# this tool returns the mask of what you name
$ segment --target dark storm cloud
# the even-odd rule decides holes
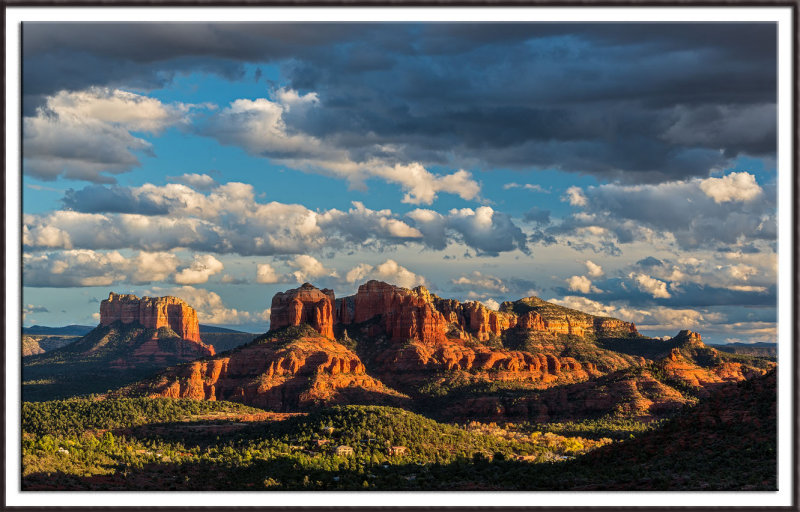
[[[68,189],[62,199],[62,203],[67,209],[87,213],[133,213],[143,215],[164,215],[168,213],[171,205],[165,202],[157,203],[146,196],[138,197],[133,194],[130,188],[114,186],[109,187],[94,185],[78,190]]]
[[[550,224],[550,217],[551,211],[534,206],[523,215],[523,220],[526,222],[535,224],[540,226],[544,226]]]
[[[708,174],[711,168],[725,165],[738,155],[771,156],[775,153],[776,27],[767,23],[608,24],[455,24],[226,24],[206,25],[184,24],[26,24],[23,31],[25,112],[59,89],[104,85],[147,88],[165,85],[175,74],[203,70],[233,79],[242,76],[244,62],[280,64],[286,87],[317,93],[321,104],[304,116],[290,119],[289,129],[303,132],[349,151],[355,161],[366,161],[388,146],[397,147],[393,160],[482,169],[501,167],[525,169],[554,168],[632,182],[658,182]]]
[[[644,268],[653,267],[660,267],[664,265],[663,261],[651,256],[649,256],[636,262],[636,266],[637,265]]]

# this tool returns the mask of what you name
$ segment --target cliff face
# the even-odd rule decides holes
[[[123,391],[123,394],[154,397],[188,398],[206,400],[229,400],[276,411],[298,410],[312,406],[353,403],[376,403],[399,404],[406,398],[368,375],[358,356],[340,344],[323,337],[303,337],[285,344],[273,339],[262,340],[209,360],[199,361],[167,370],[152,380],[143,382]]]
[[[270,323],[272,330],[288,326],[300,325],[304,323],[310,325],[322,335],[330,338],[334,338],[333,323],[334,294],[332,290],[326,289],[320,290],[306,282],[299,288],[276,294],[272,301]]]
[[[523,299],[514,303],[505,303],[501,311],[492,311],[479,302],[461,303],[455,300],[438,298],[422,286],[409,290],[374,280],[360,286],[355,296],[336,299],[334,309],[334,324],[347,325],[371,322],[369,336],[385,335],[393,341],[417,340],[426,343],[438,343],[447,338],[474,339],[484,342],[499,336],[509,329],[519,327],[528,330],[579,336],[595,335],[609,337],[638,334],[634,324],[611,318],[597,317],[551,304],[536,298]]]
[[[100,325],[106,326],[118,321],[124,324],[137,323],[147,328],[158,329],[162,327],[168,327],[183,339],[197,342],[201,342],[198,319],[195,310],[179,298],[169,296],[161,297],[146,297],[140,298],[135,295],[126,295],[110,293],[109,298],[101,302],[100,311]]]

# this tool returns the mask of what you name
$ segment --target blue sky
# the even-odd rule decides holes
[[[775,26],[768,24],[533,24],[243,25],[26,24],[23,41],[23,325],[94,324],[100,301],[111,291],[180,296],[198,309],[201,321],[256,332],[266,331],[271,295],[308,281],[346,296],[372,277],[408,287],[423,284],[441,296],[481,301],[488,305],[532,295],[590,312],[634,320],[648,334],[662,336],[690,327],[710,341],[774,341],[776,315]]]

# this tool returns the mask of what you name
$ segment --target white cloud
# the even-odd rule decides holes
[[[178,103],[167,105],[156,99],[120,90],[94,87],[83,91],[63,91],[47,98],[45,105],[39,108],[35,116],[23,118],[23,164],[25,173],[46,180],[53,180],[60,176],[99,183],[112,183],[114,178],[107,175],[126,172],[139,165],[138,153],[152,154],[151,145],[145,140],[132,135],[131,131],[158,133],[166,127],[185,122],[191,106]]]
[[[422,276],[414,273],[399,264],[394,260],[388,259],[384,263],[374,266],[364,263],[362,263],[354,267],[345,274],[345,281],[348,283],[361,283],[373,279],[386,282],[394,285],[406,288],[412,288],[426,284],[426,279]]]
[[[721,178],[710,178],[700,181],[699,186],[702,191],[717,203],[733,201],[740,201],[744,202],[753,200],[762,194],[763,190],[757,183],[754,175],[744,172],[733,172]]]
[[[129,279],[133,284],[138,284],[161,281],[167,280],[169,276],[173,274],[180,263],[179,259],[175,254],[167,252],[150,252],[140,251],[134,260],[134,266],[135,270],[130,274]]]
[[[259,98],[254,100],[238,99],[209,119],[207,124],[201,129],[201,133],[215,138],[223,144],[239,146],[254,155],[268,158],[292,168],[346,179],[353,188],[364,190],[366,180],[376,177],[400,185],[404,192],[403,202],[413,204],[431,204],[441,192],[453,193],[466,200],[477,198],[481,187],[466,170],[458,170],[450,174],[438,175],[427,170],[419,162],[396,163],[374,157],[357,158],[334,144],[302,132],[297,126],[288,127],[287,121],[300,118],[320,104],[315,92],[302,95],[293,90],[281,89],[275,93],[273,100]],[[381,147],[381,153],[391,152],[391,147]]]
[[[471,274],[459,277],[451,280],[452,284],[461,289],[478,289],[492,291],[501,293],[505,293],[509,291],[509,289],[500,278],[489,275],[485,275],[478,271],[473,271]]]
[[[291,273],[299,284],[314,278],[323,277],[337,277],[336,270],[327,268],[319,261],[315,258],[309,255],[298,255],[292,260],[288,262],[288,266],[298,269]]]
[[[573,187],[568,188],[563,199],[573,206],[587,206],[587,199],[583,192],[581,188],[576,186],[571,186]]]
[[[657,279],[651,277],[645,274],[636,274],[632,273],[628,276],[634,280],[638,288],[642,291],[650,294],[655,298],[670,298],[671,296],[667,289],[666,283]]]
[[[685,329],[695,329],[706,325],[709,320],[702,312],[692,309],[675,309],[663,307],[659,307],[653,309],[648,312],[648,316],[639,328],[650,330],[656,330],[677,331]]]
[[[108,286],[126,279],[133,263],[117,251],[104,253],[87,250],[69,250],[57,253],[23,254],[23,282],[25,286],[44,287],[103,286]]]
[[[600,316],[607,316],[621,319],[626,321],[639,323],[648,313],[647,311],[611,304],[604,304],[584,297],[576,296],[566,296],[561,299],[549,299],[550,302],[566,307],[584,312],[590,314]]]
[[[95,186],[72,192],[71,210],[60,210],[45,214],[23,216],[23,242],[27,249],[69,248],[82,249],[133,249],[151,251],[163,251],[181,248],[205,253],[254,255],[299,254],[317,251],[324,247],[338,249],[348,244],[376,249],[415,241],[435,249],[442,249],[452,242],[461,242],[481,253],[493,255],[516,249],[527,251],[527,237],[506,214],[486,207],[452,210],[445,216],[431,210],[413,210],[401,219],[389,209],[373,210],[356,201],[349,210],[313,211],[302,205],[275,202],[259,203],[252,185],[233,182],[217,186],[207,193],[198,192],[185,185],[173,183],[162,186],[147,184],[132,188]],[[120,201],[125,201],[125,209],[119,212]]]
[[[608,184],[590,187],[582,192],[574,186],[565,198],[574,206],[580,206],[582,210],[567,217],[558,225],[549,230],[554,234],[580,234],[582,230],[602,228],[606,230],[608,240],[620,243],[643,241],[650,243],[665,242],[678,245],[682,249],[715,248],[722,244],[731,246],[760,240],[771,241],[777,238],[776,215],[776,198],[773,185],[763,189],[755,182],[755,177],[747,173],[733,173],[721,178],[698,179],[639,185]]]
[[[737,265],[731,265],[726,267],[725,269],[729,275],[733,278],[737,280],[747,281],[750,277],[758,274],[758,269],[752,266],[744,264],[739,264]]]
[[[128,258],[118,251],[97,251],[81,249],[53,252],[23,254],[23,282],[24,286],[45,287],[110,286],[125,282],[133,284],[143,284],[168,280],[181,264],[180,260],[174,253],[140,251]]]
[[[498,311],[500,305],[496,300],[492,299],[487,299],[480,301],[480,302],[489,309],[494,311]]]
[[[282,277],[278,275],[273,267],[267,263],[257,265],[256,282],[262,284],[270,284],[277,283],[282,281]]]
[[[569,290],[587,294],[592,290],[592,282],[585,276],[572,276],[564,281],[567,282]]]
[[[507,190],[515,188],[522,188],[526,190],[531,190],[537,192],[546,193],[550,193],[550,191],[545,189],[539,184],[520,184],[513,182],[503,185],[503,189]]]
[[[180,176],[168,177],[168,179],[188,186],[197,190],[209,190],[216,187],[219,184],[207,174],[186,173]]]
[[[174,281],[178,284],[190,285],[195,284],[201,284],[207,282],[210,276],[218,273],[224,270],[224,265],[218,260],[214,256],[206,254],[207,255],[195,255],[194,260],[188,268],[185,268],[175,275]]]
[[[590,260],[586,260],[585,264],[587,268],[588,274],[590,277],[597,278],[603,276],[604,272],[601,266],[595,263]]]

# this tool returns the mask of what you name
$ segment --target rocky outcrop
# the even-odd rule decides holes
[[[542,384],[557,382],[579,382],[600,374],[591,362],[582,363],[570,357],[559,357],[552,354],[496,349],[483,346],[467,346],[456,340],[446,340],[432,345],[417,341],[406,344],[401,347],[395,346],[379,354],[374,360],[374,366],[381,378],[392,385],[403,387],[413,386],[429,379],[433,375],[452,380],[466,379],[477,382],[484,381],[523,381]]]
[[[170,296],[160,297],[146,297],[140,298],[135,295],[129,295],[117,294],[112,292],[107,299],[102,301],[100,307],[100,326],[107,326],[118,321],[124,324],[137,323],[145,328],[156,329],[168,327],[183,339],[197,342],[201,342],[199,327],[196,311],[179,298]]]
[[[447,318],[434,307],[432,297],[425,287],[418,287],[410,290],[373,280],[360,286],[355,296],[337,300],[337,321],[344,326],[361,323],[372,322],[367,328],[369,336],[385,336],[394,341],[416,340],[430,343],[445,340],[449,325]]]
[[[358,356],[339,343],[324,337],[304,337],[285,344],[276,339],[266,338],[214,358],[195,362],[168,370],[151,380],[134,385],[122,391],[124,395],[234,401],[274,411],[293,411],[321,405],[363,403],[384,403],[397,405],[404,400],[404,396],[386,387],[379,381],[369,376]]]
[[[270,322],[271,329],[275,329],[303,324],[308,324],[322,335],[330,338],[334,338],[333,321],[333,315],[335,298],[333,290],[327,289],[320,290],[309,283],[305,283],[299,288],[276,294],[273,298],[271,307]]]
[[[532,297],[512,303],[504,303],[499,312],[491,310],[479,302],[461,302],[451,299],[444,299],[432,294],[422,286],[409,290],[378,281],[370,281],[360,287],[354,296],[337,299],[334,306],[334,324],[346,327],[352,324],[370,323],[365,334],[371,336],[384,335],[395,341],[417,340],[430,344],[439,342],[446,338],[467,340],[472,339],[482,342],[501,336],[507,330],[516,327],[533,331],[547,332],[556,335],[623,337],[638,334],[634,324],[613,318],[597,317],[563,307]]]

